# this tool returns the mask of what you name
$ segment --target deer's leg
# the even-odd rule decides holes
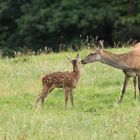
[[[123,87],[121,95],[119,100],[119,104],[121,102],[127,87],[128,83],[128,82],[130,78],[129,76],[125,75]]]
[[[71,88],[70,93],[70,97],[72,106],[74,106],[73,97],[73,90]]]
[[[41,93],[37,98],[35,102],[35,111],[37,107],[40,100],[41,100],[42,104],[44,102],[45,94],[46,93],[47,93],[48,88],[46,87],[44,87]]]
[[[65,96],[65,111],[67,108],[68,97],[69,89],[68,88],[65,88],[65,94],[64,92]]]
[[[44,91],[42,95],[41,96],[41,105],[43,105],[45,100],[45,99],[50,92],[55,88],[53,87],[47,87]]]
[[[134,99],[136,99],[136,78],[135,76],[133,80],[134,88]]]
[[[35,102],[35,109],[36,109],[39,102],[41,99],[41,105],[43,105],[45,99],[48,94],[49,93],[55,88],[45,86],[42,91],[42,92],[38,97]]]
[[[41,101],[41,105],[43,105],[46,97],[47,97],[47,96],[49,92],[49,88],[47,88],[47,90],[46,88],[40,97]]]
[[[140,98],[140,76],[138,76],[138,83],[139,95],[139,100]]]

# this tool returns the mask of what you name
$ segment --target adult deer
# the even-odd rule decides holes
[[[121,54],[116,54],[109,52],[104,49],[103,48],[103,41],[99,41],[99,45],[97,49],[95,49],[95,51],[90,54],[83,59],[81,61],[82,64],[85,64],[93,62],[99,61],[103,63],[107,64],[118,69],[120,69],[124,72],[125,76],[124,81],[122,92],[120,97],[119,102],[121,102],[124,94],[126,90],[128,82],[130,78],[130,77],[134,77],[133,84],[134,82],[134,98],[136,98],[136,77],[138,77],[138,83],[139,93],[140,91],[140,43],[135,44],[133,48],[130,52]]]
[[[36,109],[39,102],[41,99],[41,104],[43,104],[46,97],[54,88],[62,88],[64,89],[65,99],[65,110],[67,107],[68,96],[70,95],[72,106],[74,105],[73,98],[73,92],[72,92],[74,88],[76,88],[78,82],[80,77],[80,59],[79,52],[76,57],[76,59],[73,59],[73,60],[67,57],[70,62],[73,66],[73,71],[69,72],[69,71],[64,72],[60,72],[60,71],[52,73],[47,75],[42,78],[43,88],[42,92],[38,97],[35,102],[35,109]]]

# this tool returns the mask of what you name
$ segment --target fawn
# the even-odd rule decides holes
[[[43,89],[41,93],[38,97],[35,102],[35,111],[37,107],[40,100],[41,100],[41,105],[43,104],[45,99],[50,92],[55,88],[62,88],[64,89],[65,101],[65,110],[67,107],[68,96],[70,95],[71,102],[72,106],[74,106],[73,99],[73,88],[77,88],[76,87],[80,77],[80,57],[78,52],[77,55],[75,59],[73,59],[73,60],[67,57],[68,61],[69,60],[73,67],[73,71],[69,72],[70,71],[62,72],[60,71],[56,72],[46,75],[42,78]]]

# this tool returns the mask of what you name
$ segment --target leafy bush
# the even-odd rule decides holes
[[[4,52],[4,54],[10,55],[9,50],[18,50],[25,47],[32,50],[37,51],[46,47],[56,52],[62,49],[66,50],[70,47],[71,48],[76,48],[72,46],[79,45],[79,42],[87,36],[92,36],[94,39],[97,35],[100,39],[104,39],[108,44],[112,45],[114,41],[123,41],[131,39],[140,39],[139,25],[140,23],[140,2],[136,0],[135,9],[135,16],[130,15],[129,10],[133,5],[126,0],[110,1],[112,0],[99,0],[101,1],[93,0],[89,0],[85,1],[81,0],[59,0],[61,1],[53,0],[47,0],[49,1],[41,0],[29,0],[31,1],[23,0],[22,1],[16,0],[1,0],[0,5],[0,47]],[[7,51],[5,54],[5,49]],[[76,49],[80,47],[78,46]]]

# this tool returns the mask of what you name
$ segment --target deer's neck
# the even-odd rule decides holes
[[[79,68],[75,68],[73,69],[74,77],[76,80],[77,82],[79,80],[80,76],[80,69]]]
[[[124,70],[124,69],[128,68],[127,65],[126,65],[124,60],[123,57],[119,57],[121,56],[116,54],[103,50],[102,49],[101,61],[100,59],[101,62],[109,65],[116,68]]]

